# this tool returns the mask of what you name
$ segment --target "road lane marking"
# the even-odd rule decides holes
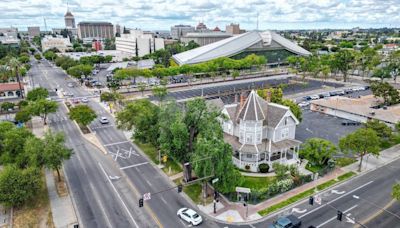
[[[342,195],[335,199],[329,202],[327,202],[327,203],[316,208],[298,217],[301,218],[310,214],[326,206],[326,204],[329,204],[334,202],[354,192],[372,183],[374,181],[369,181],[371,182],[368,182],[360,186],[355,189],[354,189],[343,195]]]
[[[129,169],[127,168],[137,167],[143,165],[148,164],[148,162],[142,162],[144,163],[140,163],[128,166],[122,167],[121,166],[120,170]]]
[[[128,141],[124,141],[112,143],[103,145],[103,146],[108,147],[106,146],[111,146],[121,144],[128,143],[131,141],[126,140]]]
[[[106,128],[114,127],[114,125],[106,125],[108,126],[103,126],[91,127],[91,130],[94,130]]]
[[[108,217],[104,207],[100,200],[97,200],[100,198],[96,191],[91,182],[89,182],[89,185],[92,191],[95,196],[96,197],[94,197],[97,203],[98,203],[103,214],[106,219],[106,221],[110,227],[112,227],[111,223]]]
[[[130,218],[133,222],[136,228],[140,228],[139,227],[129,210],[119,193],[116,189],[114,185],[110,179],[109,178],[106,172],[100,162],[98,162],[98,164],[100,167],[102,171],[106,177],[107,181],[109,182],[112,187],[112,188],[123,205],[128,214]]]
[[[324,222],[317,226],[315,227],[318,228],[319,228],[325,225],[333,220],[337,218],[337,216],[335,216],[330,219]],[[351,210],[357,207],[359,205],[355,205],[351,207],[344,211],[342,212],[345,213],[346,213]]]

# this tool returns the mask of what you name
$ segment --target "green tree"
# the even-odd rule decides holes
[[[27,93],[27,100],[32,101],[36,101],[38,100],[47,98],[49,95],[49,93],[47,89],[42,87],[40,87],[32,90]]]
[[[389,126],[382,122],[378,120],[369,120],[364,124],[366,128],[369,128],[375,131],[378,137],[379,137],[384,140],[384,139],[388,139],[391,138],[392,134],[393,133],[391,128]]]
[[[374,71],[372,76],[380,79],[382,83],[386,78],[390,78],[392,77],[391,72],[391,71],[390,67],[386,66],[387,67],[379,68]]]
[[[17,81],[18,82],[20,91],[22,91],[22,83],[20,82],[20,78],[19,74],[21,65],[21,63],[14,57],[8,61],[8,66],[13,70],[13,74],[14,74]],[[22,92],[21,94],[21,98],[24,98],[24,94]]]
[[[392,197],[398,201],[400,201],[400,184],[398,183],[394,185],[393,184],[392,191]]]
[[[162,102],[167,95],[167,88],[164,86],[157,86],[152,89],[152,91],[153,95],[157,98],[160,104],[160,106]]]
[[[30,119],[31,121],[31,112],[30,114],[29,110],[25,109],[22,109],[18,111],[15,116],[15,121],[22,122],[20,123],[25,123],[29,121]]]
[[[375,97],[379,97],[383,99],[384,100],[384,104],[387,105],[397,104],[399,102],[400,96],[398,91],[391,85],[387,82],[375,82],[371,83],[371,88],[372,92]]]
[[[29,56],[20,56],[18,59],[20,63],[28,63],[30,60]]]
[[[46,167],[57,171],[58,179],[60,182],[61,180],[60,173],[59,171],[62,166],[62,164],[64,160],[68,160],[71,156],[72,154],[72,150],[66,147],[65,144],[65,139],[63,134],[61,133],[56,133],[54,134],[48,131],[45,135],[43,140],[45,145],[43,153],[44,153],[45,163]]]
[[[293,101],[288,99],[283,99],[281,103],[283,105],[289,107],[290,110],[300,123],[302,120],[302,111],[300,107]]]
[[[2,111],[7,111],[11,109],[14,109],[15,104],[11,102],[3,102],[0,107]]]
[[[283,180],[287,178],[287,172],[289,171],[289,167],[287,165],[279,163],[280,162],[274,162],[272,165],[273,168],[275,173],[278,180]]]
[[[7,130],[4,132],[2,132],[1,148],[0,153],[0,164],[14,164],[21,168],[25,168],[28,164],[28,161],[24,153],[24,149],[25,141],[29,138],[34,136],[27,128],[16,128],[15,126],[11,126],[3,125],[1,130]]]
[[[302,144],[302,148],[300,151],[300,156],[304,157],[306,159],[310,162],[310,164],[322,167],[326,165],[327,165],[329,159],[331,159],[333,155],[337,154],[337,149],[335,145],[331,142],[327,140],[319,138],[310,138],[306,140],[306,142]]]
[[[142,98],[144,95],[144,91],[146,90],[147,84],[143,82],[138,82],[140,83],[137,83],[138,90],[142,93]]]
[[[57,112],[58,107],[58,103],[54,101],[50,101],[45,99],[41,99],[34,102],[31,102],[27,108],[31,114],[31,115],[36,116],[38,116],[42,117],[44,125],[47,125],[47,120],[48,114]]]
[[[351,65],[354,60],[354,56],[352,52],[348,50],[341,50],[335,54],[335,56],[334,60],[339,71],[342,73],[343,77],[343,81],[346,82],[347,80],[348,71],[351,69]]]
[[[57,54],[56,54],[52,51],[48,50],[50,51],[45,51],[43,54],[45,58],[45,59],[53,61],[57,58]]]
[[[72,76],[76,78],[81,78],[81,76],[88,76],[92,73],[93,67],[91,65],[87,65],[79,64],[81,65],[76,65],[69,68],[68,67],[67,73]]]
[[[91,123],[97,116],[94,110],[92,110],[89,106],[85,105],[77,105],[77,106],[70,108],[69,116],[71,120],[75,120],[78,124],[85,126]]]
[[[361,171],[362,164],[364,156],[368,153],[379,157],[380,149],[379,145],[380,141],[375,131],[369,128],[360,128],[354,132],[344,137],[339,140],[339,146],[342,151],[346,153],[356,154],[360,157],[360,161],[358,171]]]
[[[40,177],[40,173],[38,169],[32,168],[25,169],[21,170],[14,166],[6,166],[0,173],[0,202],[6,206],[11,207],[16,206],[20,206],[32,199],[36,196],[38,191],[39,191],[41,182]]]
[[[150,143],[154,146],[158,147],[157,141],[159,134],[158,120],[160,108],[153,104],[147,99],[143,99],[141,100],[137,100],[133,102],[128,103],[123,110],[117,113],[117,119],[118,127],[122,129],[129,130],[134,130],[134,138],[139,141],[143,143]]]

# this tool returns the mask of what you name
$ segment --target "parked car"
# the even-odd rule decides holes
[[[270,228],[299,228],[301,225],[301,221],[300,219],[293,215],[287,215],[289,216],[281,217],[270,226]]]
[[[73,93],[69,92],[63,92],[63,95],[66,97],[72,97],[75,95]]]
[[[309,105],[310,105],[310,103],[305,101],[301,102],[297,105],[300,107],[305,107]]]
[[[108,118],[103,116],[104,117],[101,117],[99,121],[100,121],[101,124],[108,124],[109,122]]]
[[[345,95],[346,94],[345,91],[342,90],[340,91],[335,92],[338,94],[336,95],[342,96],[340,95]]]
[[[307,101],[311,100],[311,96],[307,96],[303,97],[303,99]]]
[[[321,99],[320,98],[320,96],[318,95],[313,95],[309,97],[313,100]]]
[[[330,97],[332,92],[331,93],[327,92],[326,93],[322,93],[322,96],[325,97],[323,98]],[[334,95],[333,94],[333,96],[334,96]]]
[[[191,209],[186,208],[182,208],[178,210],[177,214],[179,218],[193,225],[194,226],[199,225],[202,221],[202,217],[195,211]]]
[[[354,126],[361,125],[361,123],[360,122],[350,121],[343,121],[341,124],[344,126]]]
[[[343,91],[347,94],[352,93],[354,91],[351,89],[346,89]]]

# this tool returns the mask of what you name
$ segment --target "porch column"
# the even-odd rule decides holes
[[[259,154],[258,152],[256,155],[256,170],[258,166]]]
[[[287,162],[287,154],[288,150],[289,149],[285,148],[285,159]]]
[[[280,154],[280,163],[282,163],[282,157],[283,151],[281,149]]]
[[[240,151],[239,153],[239,159],[240,169],[242,164],[241,161],[242,153]]]

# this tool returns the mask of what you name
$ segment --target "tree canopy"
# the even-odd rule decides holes
[[[27,93],[27,100],[32,101],[36,101],[38,100],[47,98],[49,95],[49,93],[47,89],[42,87],[40,87],[32,90]]]
[[[391,85],[387,82],[375,82],[371,83],[371,88],[372,92],[375,97],[379,97],[383,99],[385,105],[391,105],[396,104],[400,102],[400,96],[398,90],[396,89]]]
[[[337,154],[337,149],[335,145],[331,142],[327,140],[320,138],[308,138],[304,144],[303,142],[299,155],[307,159],[312,165],[316,165],[322,167],[327,164],[329,159],[331,159],[333,155]]]
[[[69,115],[70,119],[74,120],[79,124],[85,126],[91,123],[97,116],[94,110],[92,110],[89,106],[85,105],[78,105],[74,107],[71,107],[70,110]]]

